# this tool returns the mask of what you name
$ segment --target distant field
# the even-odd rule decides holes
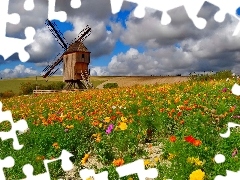
[[[160,83],[158,84],[167,83],[174,83],[178,82],[187,81],[188,77],[186,76],[134,76],[92,76],[91,75],[90,80],[96,88],[102,89],[104,84],[107,83],[118,83],[119,87],[128,86],[132,86],[138,84],[151,84]],[[37,77],[37,81],[36,81],[36,77],[21,78],[0,80],[0,92],[5,92],[3,91],[11,90],[15,93],[19,93],[21,85],[21,83],[32,82],[30,83],[35,83],[37,82],[38,84],[46,85],[52,82],[62,81],[64,77],[60,76],[55,76],[53,77],[49,77],[47,83],[46,80],[48,79],[45,79],[41,77]]]
[[[15,93],[19,93],[21,85],[21,83],[32,82],[30,83],[35,83],[37,82],[39,84],[46,85],[52,82],[62,81],[64,79],[60,76],[58,76],[49,78],[48,79],[47,83],[46,81],[47,80],[41,77],[37,77],[37,81],[36,82],[36,77],[21,78],[11,79],[0,80],[0,92],[4,92],[8,90],[12,90]],[[91,77],[90,80],[93,83],[94,87],[95,87],[108,80],[110,78],[104,77]]]

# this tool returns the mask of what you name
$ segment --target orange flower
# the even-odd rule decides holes
[[[229,111],[232,112],[235,110],[235,106],[232,106]]]
[[[182,120],[181,119],[180,124],[184,124],[184,120]]]
[[[194,146],[199,146],[203,143],[199,140],[194,140],[193,143]]]
[[[172,142],[175,142],[176,140],[176,136],[170,136],[169,140]]]
[[[123,165],[124,164],[124,160],[121,158],[117,159],[115,161],[115,158],[113,162],[114,166],[118,166],[116,167]]]
[[[181,116],[182,112],[178,112],[177,115],[177,116]]]
[[[98,120],[94,120],[92,123],[93,126],[98,126],[99,125],[99,121]]]
[[[57,142],[55,142],[55,144],[54,142],[52,146],[56,149],[59,149],[60,148]]]

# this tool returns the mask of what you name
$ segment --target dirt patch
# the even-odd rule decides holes
[[[118,87],[130,87],[138,84],[139,85],[143,85],[158,84],[162,84],[166,83],[170,84],[179,82],[183,82],[188,80],[188,77],[114,77],[96,87],[99,89],[103,89],[103,85],[109,83],[116,83],[120,86]]]

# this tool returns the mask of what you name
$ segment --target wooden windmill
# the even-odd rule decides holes
[[[68,44],[62,34],[57,28],[56,24],[52,23],[48,20],[46,20],[46,24],[47,26],[55,37],[64,50],[64,53],[57,57],[55,61],[51,64],[53,65],[48,65],[43,71],[44,73],[43,78],[45,78],[51,76],[56,73],[56,71],[60,68],[56,69],[54,69],[58,66],[63,63],[63,81],[67,83],[67,84],[64,89],[71,89],[72,87],[76,88],[76,84],[80,89],[91,88],[93,88],[93,86],[89,81],[90,71],[88,68],[89,62],[90,64],[90,53],[86,47],[84,46],[83,41],[89,36],[91,32],[91,28],[87,25],[86,28],[81,31],[78,36],[70,45]]]

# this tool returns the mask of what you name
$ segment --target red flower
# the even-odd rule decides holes
[[[190,135],[191,136],[188,136],[184,138],[185,140],[186,141],[192,144],[194,143],[195,139],[194,137]]]

